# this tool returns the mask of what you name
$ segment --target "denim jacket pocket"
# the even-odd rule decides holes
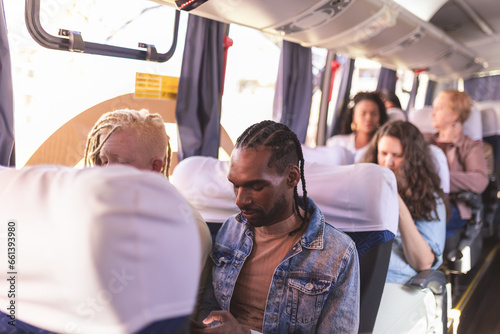
[[[221,307],[225,310],[228,306],[230,293],[232,293],[231,284],[229,284],[233,279],[236,280],[237,276],[236,263],[239,262],[235,260],[234,254],[225,251],[221,249],[215,249],[212,253],[212,259],[214,263],[213,279],[212,282],[216,299],[219,301]]]
[[[288,278],[287,285],[286,308],[287,315],[290,316],[290,321],[293,329],[297,323],[305,325],[311,325],[315,323],[319,316],[324,303],[332,285],[332,280],[328,278],[317,278],[303,277],[295,278]]]

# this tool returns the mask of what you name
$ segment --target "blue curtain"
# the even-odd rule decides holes
[[[352,78],[355,66],[355,59],[350,58],[343,56],[338,56],[337,59],[341,66],[339,70],[342,71],[342,77],[338,94],[338,98],[334,110],[335,114],[333,118],[333,123],[331,128],[329,129],[327,138],[337,134],[340,132],[341,124],[342,117],[346,114],[350,100],[350,94],[352,83]]]
[[[483,77],[469,79],[464,81],[464,90],[470,95],[473,100],[477,101],[496,100],[500,100],[500,77],[498,74],[497,76]]]
[[[281,98],[281,113],[280,122],[288,126],[291,130],[295,132],[299,140],[304,143],[306,137],[309,120],[311,106],[313,87],[312,58],[311,48],[305,48],[295,43],[284,41],[282,48],[281,65],[280,63],[281,70],[278,76],[278,82],[276,86],[275,99],[275,106],[280,105],[276,100]]]
[[[397,72],[393,70],[382,67],[380,70],[378,79],[377,88],[378,91],[386,90],[391,92],[395,92],[396,86],[397,76]]]
[[[14,166],[14,127],[13,104],[13,94],[11,68],[11,64],[9,46],[7,36],[7,30],[5,18],[3,0],[0,0],[0,8],[2,15],[0,22],[0,165],[7,166]]]
[[[430,106],[433,104],[434,96],[436,88],[436,82],[431,80],[429,80],[426,93],[425,102],[425,106]]]
[[[178,156],[180,160],[195,155],[211,156],[217,158],[220,139],[220,109],[222,80],[224,24],[219,22],[192,15],[189,15],[186,39],[178,91],[176,109],[176,117],[179,130],[180,142]]]
[[[419,84],[419,75],[417,74],[415,74],[411,91],[410,92],[410,96],[408,104],[405,111],[408,116],[410,109],[414,108],[415,104],[416,96]]]

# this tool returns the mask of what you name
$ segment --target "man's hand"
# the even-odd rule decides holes
[[[202,321],[207,327],[202,329],[196,328],[191,327],[191,333],[203,333],[236,334],[249,334],[250,330],[246,327],[240,324],[229,311],[213,311]]]

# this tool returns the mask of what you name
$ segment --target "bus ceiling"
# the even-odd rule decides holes
[[[254,28],[264,32],[279,35],[284,39],[308,47],[320,47],[347,55],[352,58],[361,57],[374,60],[391,69],[407,69],[412,70],[425,68],[431,79],[438,81],[455,80],[459,78],[466,78],[493,70],[500,70],[500,19],[500,7],[493,4],[491,0],[306,0],[299,1],[279,0],[270,1],[262,0],[209,0],[197,2],[191,9],[190,13],[226,23],[233,23]],[[171,6],[178,6],[180,1],[192,3],[194,1],[154,0],[155,2]]]
[[[83,37],[80,32],[64,29],[59,29],[59,36],[55,36],[48,33],[43,27],[40,18],[40,2],[43,0],[26,0],[25,18],[28,31],[35,41],[45,48],[57,50],[76,52],[133,59],[157,62],[166,62],[172,57],[176,49],[179,23],[180,12],[176,10],[173,31],[172,43],[169,50],[165,53],[158,53],[154,45],[139,42],[138,47],[146,50],[135,49],[84,41]]]

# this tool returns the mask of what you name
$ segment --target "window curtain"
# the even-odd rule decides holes
[[[436,89],[436,82],[431,80],[429,80],[427,87],[425,101],[425,106],[432,106]]]
[[[220,111],[224,52],[223,45],[223,39],[225,27],[223,23],[196,16],[189,15],[185,46],[178,90],[176,109],[176,116],[179,132],[179,161],[185,158],[196,155],[210,156],[217,158],[220,139]]]
[[[382,67],[380,70],[378,79],[377,88],[378,91],[386,90],[391,92],[395,92],[396,86],[397,76],[397,72],[393,70]]]
[[[349,58],[344,56],[340,56],[336,58],[340,65],[339,71],[342,71],[342,77],[338,94],[338,98],[334,109],[335,113],[333,120],[334,120],[331,129],[330,129],[328,138],[339,133],[341,124],[341,120],[343,116],[346,112],[348,108],[348,104],[350,101],[350,94],[352,83],[352,78],[355,66],[355,59]]]
[[[11,63],[4,9],[3,0],[0,0],[0,8],[2,15],[0,22],[0,165],[7,166],[15,166],[14,147],[14,126],[13,103],[13,91],[12,84]]]
[[[282,47],[278,77],[275,90],[274,107],[274,113],[273,118],[288,126],[291,130],[295,132],[301,143],[304,143],[306,137],[309,120],[311,106],[313,87],[312,58],[311,49],[303,47],[295,43],[284,41]]]
[[[464,81],[464,90],[470,95],[473,100],[478,101],[496,100],[500,100],[500,75],[495,76],[485,77],[472,78]]]

